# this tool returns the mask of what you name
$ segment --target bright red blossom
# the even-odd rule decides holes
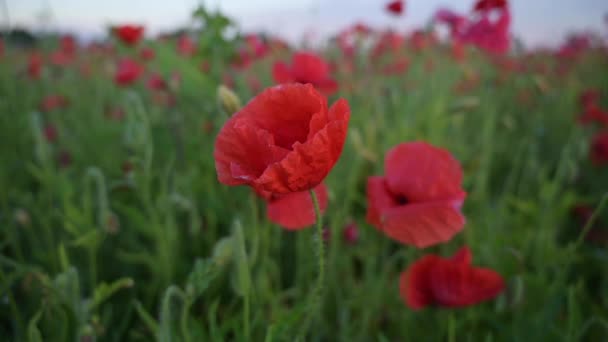
[[[135,45],[142,39],[144,31],[144,27],[137,25],[123,25],[115,28],[114,31],[115,35],[124,43],[131,46]]]
[[[386,6],[386,10],[390,13],[394,15],[400,15],[403,13],[404,7],[403,0],[396,0],[389,2]]]
[[[478,0],[474,7],[474,11],[488,11],[494,9],[503,9],[507,8],[508,4],[508,0]]]
[[[291,65],[280,62],[275,63],[273,67],[273,77],[276,83],[310,83],[326,95],[330,95],[337,91],[338,86],[336,81],[330,77],[330,66],[321,57],[309,52],[298,52],[293,55]]]
[[[415,262],[400,276],[400,294],[405,303],[415,311],[431,305],[436,305],[446,307],[461,307],[473,305],[496,297],[504,288],[504,282],[501,276],[493,270],[471,266],[472,255],[468,247],[462,247],[452,258],[447,259],[434,255],[428,255]]]
[[[283,194],[308,190],[315,187],[325,178],[340,156],[344,143],[350,115],[350,110],[347,102],[341,98],[328,109],[327,100],[310,85],[289,84],[269,88],[258,95],[228,120],[221,130],[216,140],[214,154],[219,182],[229,185],[250,185],[258,192],[269,192],[275,194]]]
[[[387,152],[385,160],[385,176],[368,177],[367,190],[368,202],[367,221],[390,237],[402,243],[422,248],[448,241],[464,227],[465,219],[460,210],[466,194],[461,188],[462,171],[458,161],[453,158],[448,151],[438,148],[424,142],[401,143]]]
[[[134,83],[138,80],[140,76],[143,72],[143,67],[133,60],[126,58],[118,62],[117,69],[114,78],[114,80],[117,85],[124,86],[130,85]]]
[[[313,203],[309,191],[303,191],[281,195],[276,195],[267,201],[267,215],[270,221],[279,225],[288,230],[299,230],[311,226],[316,222],[316,218]],[[322,183],[313,188],[318,200],[321,213],[325,211],[328,201],[327,187]]]

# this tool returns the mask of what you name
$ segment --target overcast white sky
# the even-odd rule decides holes
[[[306,32],[312,32],[318,36],[333,32],[355,21],[363,21],[375,27],[391,26],[402,31],[423,26],[438,7],[447,7],[462,12],[468,12],[475,0],[406,0],[406,15],[399,18],[392,18],[383,11],[385,0],[203,0],[211,8],[221,8],[224,12],[237,21],[243,30],[262,30],[276,33],[291,40],[301,37]],[[102,33],[106,25],[128,22],[142,23],[153,33],[187,23],[192,10],[201,0],[7,0],[11,24],[18,24],[38,27],[43,26],[65,30],[77,30],[86,36]],[[608,0],[511,0],[511,7],[514,14],[513,32],[531,45],[554,44],[571,30],[593,29],[604,33],[608,31],[603,17],[608,13]],[[40,14],[46,9],[50,9],[51,18],[44,19]]]

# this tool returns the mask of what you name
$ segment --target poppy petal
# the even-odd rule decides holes
[[[458,161],[447,151],[424,142],[401,143],[388,152],[385,161],[386,176],[389,188],[393,191],[405,196],[411,202],[454,199],[458,198],[464,201],[465,193],[461,190],[462,170]]]
[[[269,220],[289,230],[297,230],[305,228],[314,224],[316,220],[313,203],[308,191],[287,194],[277,199],[268,202],[267,207],[267,213]],[[324,213],[327,206],[328,200],[327,187],[321,183],[314,190],[318,200],[321,213]]]
[[[434,201],[436,202],[417,203],[401,206],[389,208],[381,212],[382,230],[390,237],[402,243],[412,245],[421,248],[448,241],[464,227],[465,219],[458,207],[459,204],[452,201]]]
[[[283,158],[289,151],[275,146],[273,136],[267,131],[258,129],[247,120],[234,117],[226,123],[222,129],[216,140],[214,155],[216,162],[216,169],[219,181],[224,184],[231,185],[236,185],[245,184],[251,182],[264,172],[267,164],[275,162]]]
[[[400,294],[405,303],[413,310],[419,310],[429,305],[433,304],[434,300],[429,281],[430,272],[437,262],[441,261],[440,258],[434,255],[428,255],[417,261],[408,268],[407,271],[402,273],[400,277]]]
[[[373,225],[379,229],[382,227],[381,214],[384,210],[393,206],[392,194],[387,189],[385,179],[386,178],[379,176],[368,177],[367,186],[368,207],[367,212],[366,219],[369,224]]]
[[[289,68],[285,63],[281,62],[276,62],[273,66],[272,72],[273,78],[276,83],[289,83],[294,81],[294,79]]]
[[[465,264],[452,262],[448,260],[441,260],[430,272],[429,278],[431,289],[438,304],[449,307],[459,307],[471,305],[493,298],[499,294],[504,288],[504,282],[501,276],[493,270],[482,268],[475,268]]]

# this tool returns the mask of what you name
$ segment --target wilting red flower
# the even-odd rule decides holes
[[[135,61],[131,59],[126,58],[119,61],[115,75],[114,79],[115,83],[121,86],[131,85],[138,80],[140,76],[143,72],[143,67],[141,66]]]
[[[40,78],[41,73],[43,64],[43,58],[41,54],[37,52],[35,52],[29,55],[29,57],[27,70],[28,76],[32,79],[36,79]]]
[[[293,55],[292,62],[290,66],[282,62],[276,62],[273,67],[273,77],[276,83],[311,83],[318,89],[327,95],[330,95],[336,91],[338,87],[337,82],[330,77],[330,69],[328,64],[320,57],[312,53],[306,52],[298,52]]]
[[[592,141],[590,148],[590,153],[591,159],[594,164],[599,166],[603,165],[608,164],[608,131],[600,132],[600,133],[596,134]]]
[[[343,238],[346,243],[350,244],[354,244],[358,241],[359,237],[358,227],[357,226],[355,222],[352,222],[346,226],[343,231]]]
[[[341,153],[345,140],[350,114],[348,103],[341,98],[328,109],[326,99],[310,85],[288,84],[269,88],[258,95],[228,120],[221,130],[215,142],[214,156],[219,182],[229,185],[249,184],[258,192],[268,192],[276,194],[283,194],[308,190],[320,184],[335,164]]]
[[[183,35],[178,38],[177,45],[177,50],[180,55],[188,57],[193,56],[196,52],[196,45],[192,39],[188,36],[187,35]]]
[[[508,1],[506,0],[478,0],[474,7],[474,11],[488,11],[494,9],[505,9],[508,5]]]
[[[155,52],[152,48],[148,47],[145,47],[141,49],[139,53],[140,59],[144,61],[148,61],[153,60],[155,56]]]
[[[41,102],[39,106],[40,111],[45,112],[49,112],[55,109],[68,107],[69,102],[68,100],[65,96],[61,95],[49,95],[44,98]]]
[[[313,225],[316,221],[313,203],[309,191],[299,192],[290,193],[283,195],[275,195],[267,201],[267,215],[270,221],[279,225],[288,230],[299,230]],[[328,198],[327,187],[322,183],[313,188],[318,200],[321,213],[324,213],[327,206]]]
[[[402,243],[422,248],[448,241],[464,227],[465,219],[460,210],[466,194],[461,188],[462,170],[457,160],[453,158],[449,152],[424,142],[401,143],[388,151],[385,160],[385,176],[368,177],[367,190],[368,202],[367,221],[390,237]]]
[[[386,10],[390,13],[394,15],[401,15],[403,12],[404,7],[403,0],[396,0],[389,2],[386,6]]]
[[[436,255],[428,255],[413,263],[400,277],[400,294],[405,303],[413,310],[418,310],[431,305],[436,305],[446,307],[461,307],[473,305],[493,298],[502,292],[505,286],[502,277],[496,272],[490,269],[475,267],[471,266],[472,255],[468,247],[463,247],[449,260]]]
[[[160,74],[156,73],[152,73],[149,77],[146,83],[147,88],[150,90],[163,90],[167,89],[167,83]]]
[[[137,25],[123,25],[115,28],[114,31],[115,35],[124,43],[131,46],[135,45],[142,39],[144,31],[144,27]]]

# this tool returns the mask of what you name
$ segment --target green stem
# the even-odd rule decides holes
[[[310,190],[310,194],[313,204],[316,220],[315,240],[316,244],[316,249],[318,261],[318,277],[316,286],[313,291],[311,301],[311,306],[308,317],[303,327],[306,327],[314,314],[322,309],[322,301],[325,279],[325,248],[323,238],[323,223],[318,200],[314,190]]]
[[[586,223],[576,242],[574,246],[575,249],[579,247],[583,242],[589,231],[592,227],[597,219],[599,215],[602,211],[605,205],[608,200],[608,193],[605,193],[602,198],[598,206],[589,219]]]
[[[456,340],[456,331],[455,333],[456,328],[456,324],[453,312],[451,312],[449,313],[448,324],[448,342],[455,342]]]

